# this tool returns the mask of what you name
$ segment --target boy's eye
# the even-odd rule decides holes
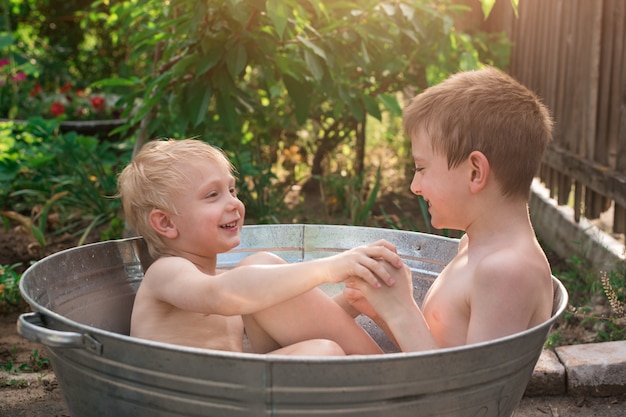
[[[238,193],[238,189],[235,187],[231,187],[230,190],[229,190],[232,195],[236,197]]]
[[[422,171],[425,169],[422,167],[415,167],[415,173],[417,173]]]

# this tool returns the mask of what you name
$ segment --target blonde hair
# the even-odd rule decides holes
[[[539,168],[544,152],[552,138],[553,121],[547,108],[534,93],[509,76],[494,68],[489,67],[481,70],[457,73],[441,83],[428,89],[416,96],[404,110],[403,126],[405,134],[411,139],[422,130],[430,137],[434,151],[447,157],[449,168],[456,167],[475,150],[482,152],[487,158],[504,196],[528,198],[532,180]]]
[[[189,184],[189,180],[182,169],[192,163],[210,162],[219,164],[227,168],[231,173],[235,172],[234,167],[223,152],[219,149],[199,140],[191,139],[177,140],[169,139],[151,141],[145,144],[129,164],[123,169],[118,178],[118,188],[126,219],[135,232],[145,238],[151,256],[156,259],[163,253],[164,243],[161,237],[150,225],[149,216],[153,209],[159,209],[169,213],[176,214],[176,208],[173,201],[175,196],[185,184]]]

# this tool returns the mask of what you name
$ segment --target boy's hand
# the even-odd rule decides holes
[[[389,265],[381,261],[381,265],[385,268],[395,282],[394,287],[386,286],[382,286],[377,288],[373,288],[362,280],[355,277],[346,280],[346,289],[344,292],[347,300],[356,308],[373,319],[379,316],[383,320],[387,320],[396,314],[396,310],[400,310],[409,304],[414,304],[412,276],[410,269],[406,266],[400,269],[390,267]],[[365,297],[366,300],[359,300],[360,297]]]
[[[369,244],[366,246],[380,246],[384,247],[393,252],[397,254],[397,250],[396,246],[389,242],[384,239],[381,239],[377,241]]]
[[[346,286],[343,291],[344,298],[350,305],[360,313],[365,315],[369,317],[375,321],[378,319],[378,314],[368,301],[360,290],[354,288],[354,284],[350,283],[351,279],[346,280]]]
[[[390,272],[396,271],[403,268],[404,264],[399,256],[396,252],[396,247],[384,240],[381,240],[369,245],[357,247],[331,257],[334,271],[328,271],[333,277],[331,282],[339,282],[352,277],[357,277],[366,282],[371,286],[377,288],[382,286],[381,281],[390,286],[395,283]]]

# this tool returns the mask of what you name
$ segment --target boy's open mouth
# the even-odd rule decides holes
[[[235,228],[239,222],[235,221],[234,222],[228,223],[220,226],[220,228],[229,229]]]

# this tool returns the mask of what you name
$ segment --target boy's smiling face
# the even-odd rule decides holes
[[[465,226],[462,220],[463,204],[467,189],[466,183],[469,179],[464,168],[466,164],[462,163],[456,167],[449,169],[447,157],[440,152],[436,152],[433,148],[429,134],[424,129],[420,129],[411,139],[412,147],[412,154],[415,166],[415,172],[410,186],[411,192],[417,195],[421,195],[427,203],[432,226],[438,229],[446,228],[464,230]]]
[[[175,206],[178,214],[171,214],[171,220],[178,230],[178,245],[184,250],[200,256],[214,256],[218,253],[226,252],[239,244],[240,240],[240,231],[244,221],[245,209],[243,204],[237,197],[235,179],[227,167],[215,162],[203,161],[188,164],[184,169],[189,180],[189,184],[181,184],[181,189],[176,194],[176,201]]]

